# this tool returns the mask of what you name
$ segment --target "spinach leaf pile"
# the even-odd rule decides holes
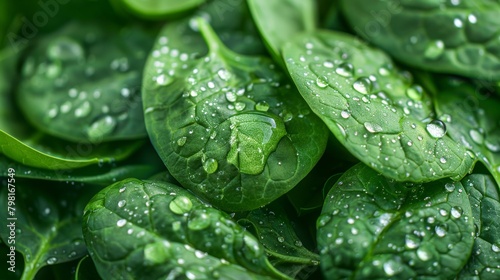
[[[496,1],[290,0],[160,0],[58,1],[45,0],[17,5],[0,3],[0,219],[5,223],[0,229],[0,248],[3,264],[2,279],[414,279],[496,279],[500,273],[500,113],[500,31],[497,14],[500,6]]]

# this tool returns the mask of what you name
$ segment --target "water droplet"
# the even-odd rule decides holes
[[[347,111],[343,110],[342,112],[341,110],[341,117],[345,119],[349,118],[351,114]]]
[[[452,183],[446,183],[445,186],[445,190],[448,192],[453,192],[455,189],[455,185]]]
[[[471,14],[468,16],[468,21],[472,24],[478,23],[477,22],[477,17],[475,15]]]
[[[60,112],[63,113],[67,113],[71,110],[72,106],[72,103],[69,101],[67,101],[63,103],[60,107]]]
[[[221,68],[217,72],[217,76],[218,74],[219,78],[225,81],[228,81],[231,77],[231,73],[226,70]]]
[[[492,244],[491,248],[493,252],[497,252],[496,253],[500,252],[500,246],[497,244]]]
[[[331,216],[327,214],[323,214],[319,216],[317,220],[317,227],[322,227],[326,225],[331,219]]]
[[[99,139],[103,137],[104,136],[111,134],[115,128],[117,124],[116,120],[113,117],[109,116],[105,116],[91,124],[89,128],[87,130],[87,134],[90,139]]]
[[[445,224],[439,224],[441,225],[436,225],[435,228],[435,233],[440,237],[444,237],[447,233],[447,225]]]
[[[415,86],[409,87],[406,91],[406,93],[408,97],[414,100],[421,100],[423,95],[423,91],[422,87],[418,85],[413,85]]]
[[[187,137],[184,136],[184,137],[179,138],[177,141],[177,145],[182,147],[183,146],[184,146],[187,141]]]
[[[370,79],[366,77],[360,77],[360,78],[356,80],[353,84],[353,88],[360,93],[365,94],[369,94],[372,90],[372,83]]]
[[[209,174],[215,173],[218,168],[218,163],[216,159],[210,158],[203,162],[203,167],[205,171]]]
[[[302,247],[303,245],[303,244],[300,240],[296,240],[294,243],[294,245],[298,247]]]
[[[47,50],[47,55],[51,60],[60,61],[76,61],[80,60],[84,58],[84,50],[80,44],[74,40],[67,37],[61,37],[54,40],[49,46]]]
[[[424,53],[424,56],[428,59],[436,59],[440,57],[444,52],[445,48],[444,42],[440,40],[436,40],[436,41],[431,42],[427,47]]]
[[[283,238],[285,237],[280,236],[277,238],[278,242],[282,243],[282,241],[283,243],[285,239]]]
[[[428,261],[432,257],[430,252],[424,248],[420,248],[418,249],[417,250],[417,256],[420,260],[424,261]]]
[[[326,88],[328,86],[328,82],[327,78],[323,76],[318,76],[320,77],[317,77],[316,81],[316,85],[321,88]]]
[[[434,120],[427,124],[426,129],[427,131],[430,135],[431,136],[435,138],[442,138],[446,133],[446,125],[440,120]]]
[[[444,164],[447,162],[446,158],[445,157],[441,157],[440,160],[441,163]]]
[[[334,63],[331,61],[327,60],[323,62],[323,66],[327,68],[332,68],[334,67]]]
[[[388,69],[383,67],[381,67],[380,69],[379,67],[378,73],[383,76],[388,76],[390,73]]]
[[[245,103],[241,102],[236,102],[235,105],[235,110],[237,111],[241,111],[245,109],[246,105]]]
[[[354,72],[354,67],[352,64],[344,62],[345,63],[340,64],[335,70],[335,72],[339,75],[346,77],[352,77]]]
[[[56,263],[57,262],[57,258],[53,257],[49,257],[51,258],[48,258],[46,262],[48,265],[52,265]]]
[[[457,219],[461,217],[463,213],[463,209],[459,206],[453,206],[450,211],[452,217],[456,218]]]
[[[171,81],[172,80],[165,75],[166,74],[162,74],[156,77],[156,83],[161,86],[164,86],[170,83]]]
[[[457,18],[456,17],[453,21],[455,27],[460,28],[464,27],[463,26],[463,23],[461,19]]]
[[[124,98],[128,98],[129,97],[131,93],[130,89],[126,88],[122,88],[120,92],[120,93]]]
[[[173,213],[181,215],[189,212],[192,208],[192,203],[190,199],[184,196],[177,196],[170,202],[169,207],[169,208]]]
[[[268,111],[270,106],[269,105],[266,101],[262,101],[258,102],[255,106],[255,108],[256,110],[265,112]]]
[[[49,118],[55,118],[58,114],[59,110],[59,106],[58,106],[55,104],[51,105],[48,111],[47,114]]]
[[[126,200],[120,200],[118,203],[118,207],[120,207],[120,208],[126,205]]]
[[[237,96],[234,92],[228,91],[225,95],[228,102],[235,102],[237,100]]]
[[[413,235],[406,235],[405,240],[405,246],[409,249],[413,249],[417,248],[420,244],[421,241],[419,237],[415,235],[411,234]]]
[[[389,260],[383,264],[383,269],[387,276],[393,276],[398,273],[402,271],[403,268],[402,267],[399,263],[393,260]]]
[[[366,122],[365,121],[364,126],[370,133],[378,133],[383,131],[383,129],[380,125],[368,122]]]
[[[125,226],[126,222],[127,223],[126,219],[121,219],[116,222],[118,223],[116,223],[118,227],[122,227]]]
[[[495,153],[500,151],[500,145],[497,143],[492,143],[488,138],[484,143],[488,150],[492,151],[490,152],[495,152]]]
[[[79,106],[79,107],[75,109],[74,113],[76,118],[85,117],[89,115],[91,111],[91,107],[90,102],[86,101]]]
[[[476,130],[473,129],[469,131],[469,134],[473,141],[478,144],[483,144],[484,140],[483,134]]]
[[[209,220],[209,215],[202,210],[197,210],[191,214],[188,221],[188,228],[192,230],[202,230],[210,226],[211,222],[210,218]]]

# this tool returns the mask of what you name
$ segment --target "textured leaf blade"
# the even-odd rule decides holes
[[[497,278],[500,271],[500,225],[498,222],[498,213],[500,213],[500,195],[498,186],[490,176],[477,174],[473,174],[464,179],[464,186],[466,191],[469,195],[470,204],[471,203],[475,229],[475,241],[471,257],[466,265],[457,278],[480,279],[493,279]]]
[[[298,93],[289,83],[284,73],[278,71],[270,60],[262,57],[239,55],[228,49],[221,42],[207,23],[200,19],[198,23],[206,42],[200,47],[192,43],[184,47],[174,40],[178,31],[172,26],[167,26],[161,34],[149,60],[145,77],[143,93],[146,123],[153,144],[172,175],[184,186],[218,207],[232,211],[255,209],[270,202],[288,191],[303,178],[319,159],[326,145],[327,133],[325,126],[309,109]],[[203,37],[199,33],[193,35],[191,42],[200,41]],[[162,54],[162,49],[171,52]],[[189,37],[183,39],[188,42]]]
[[[344,14],[352,27],[359,35],[388,52],[400,61],[426,70],[457,74],[475,78],[500,80],[500,70],[499,66],[500,57],[498,36],[500,23],[498,15],[500,4],[494,1],[480,0],[466,0],[458,2],[422,1],[415,0],[409,1],[387,1],[343,0],[342,4]]]
[[[100,25],[75,22],[66,25],[61,29],[43,38],[30,50],[24,62],[17,96],[19,106],[28,120],[38,129],[56,137],[76,142],[81,141],[98,143],[116,140],[124,140],[142,138],[147,135],[144,124],[140,91],[143,65],[153,41],[153,36],[138,28],[131,27],[120,29],[104,22]]]
[[[97,194],[88,204],[84,216],[84,234],[90,253],[100,275],[105,279],[115,279],[117,274],[135,279],[140,278],[155,279],[168,276],[173,277],[189,276],[203,277],[219,277],[233,279],[269,279],[265,275],[280,278],[286,278],[269,265],[264,250],[255,238],[230,219],[228,215],[205,204],[185,189],[165,182],[141,181],[134,179],[128,179],[112,185]]]
[[[34,277],[41,268],[48,265],[53,265],[79,259],[87,253],[81,229],[82,214],[86,203],[95,193],[96,189],[89,186],[68,188],[63,185],[43,184],[34,180],[18,179],[9,186],[6,179],[2,179],[2,187],[0,193],[0,207],[7,210],[0,212],[0,217],[6,221],[10,217],[18,218],[14,221],[15,246],[17,251],[23,254],[24,260],[24,268],[23,277],[27,279]],[[7,209],[8,196],[14,185],[15,201],[15,211],[12,217]],[[0,236],[5,243],[9,243],[9,238],[12,234],[10,227],[3,227],[0,231]],[[36,181],[36,186],[33,185]]]
[[[441,180],[421,185],[405,185],[386,178],[382,176],[363,164],[358,164],[343,175],[330,191],[323,207],[322,214],[317,220],[318,234],[318,245],[321,255],[321,266],[326,277],[359,279],[395,277],[405,279],[420,277],[452,278],[457,274],[468,260],[474,241],[473,235],[474,230],[471,206],[462,183],[448,180]]]
[[[451,137],[475,153],[478,160],[485,165],[494,177],[497,183],[500,184],[500,125],[498,121],[500,118],[500,113],[498,109],[500,106],[500,100],[492,92],[488,92],[488,88],[477,87],[465,81],[448,77],[440,77],[435,80],[437,88],[435,96],[435,106],[437,111],[444,119],[448,120],[447,125]],[[485,92],[488,94],[483,96],[481,92]]]
[[[446,177],[461,178],[470,170],[474,162],[474,157],[460,144],[452,140],[446,133],[446,128],[442,121],[435,118],[430,99],[420,86],[412,83],[410,73],[398,70],[389,57],[381,51],[368,46],[349,35],[337,32],[319,31],[314,34],[304,34],[285,46],[283,53],[290,73],[298,89],[313,111],[325,122],[336,137],[350,152],[360,160],[385,175],[398,180],[422,182]]]

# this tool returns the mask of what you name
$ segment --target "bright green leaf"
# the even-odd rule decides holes
[[[474,164],[474,156],[460,144],[452,140],[446,133],[446,127],[442,121],[435,118],[431,101],[421,86],[414,84],[410,73],[399,70],[385,53],[364,44],[350,35],[336,32],[319,31],[314,34],[304,34],[285,46],[283,53],[290,73],[298,89],[313,111],[325,122],[336,137],[350,152],[360,160],[385,175],[398,180],[421,182],[447,177],[458,179],[466,175]]]

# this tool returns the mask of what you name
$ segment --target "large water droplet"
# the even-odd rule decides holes
[[[103,137],[104,136],[111,134],[115,128],[117,124],[116,120],[113,117],[109,116],[105,116],[91,124],[89,128],[87,130],[87,134],[90,139],[99,139]]]
[[[432,257],[430,252],[426,249],[424,248],[421,248],[417,249],[417,256],[420,260],[425,261],[429,260]]]
[[[237,111],[241,111],[245,109],[246,105],[244,102],[236,102],[235,105],[235,110]]]
[[[230,79],[231,75],[231,73],[226,70],[221,68],[217,72],[217,76],[218,74],[219,78],[225,81],[228,81]]]
[[[213,158],[210,158],[203,162],[203,167],[205,171],[209,174],[215,173],[218,168],[218,164],[217,160]]]
[[[364,126],[370,133],[378,133],[383,131],[383,128],[379,125],[374,123],[366,122],[365,121]]]
[[[202,230],[210,226],[211,222],[209,215],[202,210],[197,210],[191,214],[189,218],[188,224],[188,228],[192,230]]]
[[[346,77],[352,77],[354,72],[354,67],[352,64],[344,62],[345,63],[340,64],[335,70],[335,72],[339,75]]]
[[[75,117],[79,118],[81,117],[85,117],[89,115],[91,111],[91,107],[90,102],[86,101],[80,105],[80,106],[76,108],[74,112],[75,116]]]
[[[57,262],[57,258],[53,257],[51,257],[47,259],[46,262],[48,265],[52,265],[56,263]]]
[[[180,137],[177,141],[177,145],[181,147],[184,146],[187,141],[187,137],[183,136],[184,137]]]
[[[469,131],[469,134],[473,141],[478,144],[482,145],[484,141],[484,137],[482,133],[474,129],[473,129]]]
[[[120,208],[126,205],[126,200],[120,200],[118,203],[118,207],[120,207]]]
[[[270,106],[269,105],[266,101],[262,101],[258,102],[255,106],[255,109],[259,111],[267,112],[268,111]]]
[[[55,118],[58,114],[59,110],[59,106],[56,104],[52,104],[54,105],[50,106],[48,111],[47,114],[49,118]]]
[[[383,264],[383,269],[387,276],[393,276],[398,273],[402,271],[403,268],[400,263],[397,262],[393,260],[389,260]]]
[[[452,217],[457,219],[461,217],[463,213],[463,209],[459,206],[453,206],[450,211]]]
[[[408,97],[414,100],[421,100],[423,95],[423,91],[422,87],[418,85],[413,85],[415,86],[409,87],[406,91],[406,93]]]
[[[439,40],[437,40],[430,43],[429,44],[425,50],[424,54],[425,58],[430,59],[436,59],[440,57],[444,52],[445,48],[443,41]]]
[[[405,246],[409,249],[413,249],[417,248],[420,244],[421,241],[419,237],[415,235],[411,234],[412,235],[408,234],[405,238]]]
[[[173,213],[181,215],[189,212],[192,208],[192,203],[190,199],[184,196],[177,196],[170,202],[169,207],[169,208]]]
[[[318,76],[320,77],[317,77],[316,81],[316,85],[321,88],[326,88],[328,86],[328,82],[326,77],[322,76]]]
[[[437,235],[437,236],[442,237],[444,237],[447,233],[447,225],[445,224],[439,224],[441,225],[436,225],[435,227],[435,231]]]
[[[369,94],[372,90],[372,83],[370,79],[366,77],[360,77],[360,78],[356,80],[353,84],[353,88],[360,93],[365,94]]]
[[[47,50],[47,54],[49,58],[53,60],[68,61],[76,61],[80,60],[84,58],[84,51],[81,45],[77,42],[70,38],[66,37],[61,37],[52,42],[49,46]]]
[[[426,129],[427,131],[430,135],[431,136],[435,138],[442,138],[446,133],[446,125],[440,120],[434,120],[427,124]]]
[[[492,244],[491,248],[493,252],[497,252],[496,253],[500,252],[500,246],[497,244]]]
[[[118,220],[116,224],[118,227],[122,227],[125,226],[126,222],[127,224],[127,220],[125,219],[122,219]]]

